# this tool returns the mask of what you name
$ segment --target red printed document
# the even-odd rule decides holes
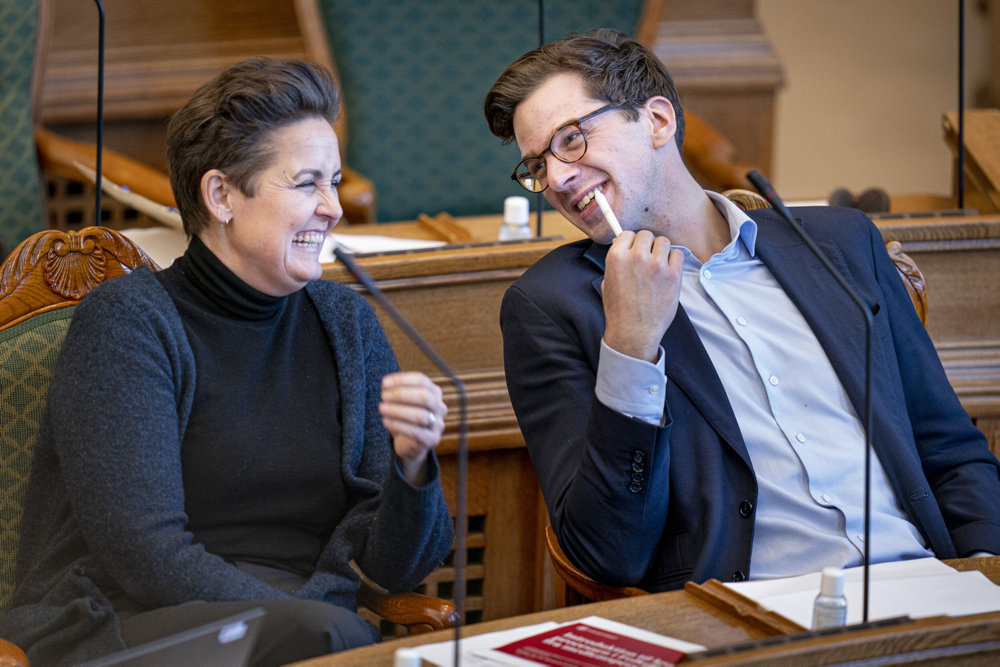
[[[565,667],[604,665],[620,667],[643,666],[667,667],[675,664],[689,652],[699,650],[703,647],[598,617],[589,617],[528,636],[492,649],[488,653],[497,660],[511,664],[532,664]]]

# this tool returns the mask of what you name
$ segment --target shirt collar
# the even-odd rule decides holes
[[[706,195],[712,200],[716,207],[726,220],[729,227],[731,242],[738,238],[742,240],[750,256],[755,256],[755,247],[758,230],[757,224],[747,214],[728,198],[721,194],[706,190]]]

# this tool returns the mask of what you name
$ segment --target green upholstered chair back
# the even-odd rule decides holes
[[[71,306],[40,313],[0,332],[0,611],[6,606],[13,591],[18,540],[25,493],[35,439],[40,423],[53,368],[75,307]]]
[[[526,194],[509,176],[519,159],[516,145],[503,146],[489,131],[481,109],[485,94],[506,66],[539,43],[539,2],[535,0],[414,2],[410,0],[320,0],[331,50],[342,85],[349,134],[345,162],[372,179],[379,194],[378,221],[415,220],[418,214],[484,215],[501,213],[505,196]],[[635,35],[642,9],[642,0],[545,0],[543,24],[546,42],[602,26]]]
[[[29,235],[44,228],[43,193],[35,148],[32,115],[32,93],[31,86],[38,28],[38,10],[35,2],[27,0],[0,0],[0,240],[12,248]]]
[[[131,241],[117,232],[106,228],[88,227],[78,232],[51,230],[35,233],[19,244],[0,266],[0,611],[8,603],[13,589],[22,511],[34,444],[43,413],[53,369],[76,304],[91,290],[102,282],[130,272],[142,264],[156,269],[155,263]]]

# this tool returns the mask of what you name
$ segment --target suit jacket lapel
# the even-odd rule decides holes
[[[751,211],[751,215],[758,223],[757,253],[807,321],[832,364],[859,416],[863,418],[865,338],[864,320],[855,303],[796,233],[773,211]],[[854,286],[853,280],[840,250],[833,244],[816,239],[816,244],[850,285]]]

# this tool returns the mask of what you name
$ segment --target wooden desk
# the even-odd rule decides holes
[[[563,608],[469,626],[462,629],[462,637],[509,629],[546,621],[566,622],[593,614],[716,649],[741,645],[752,640],[766,639],[769,645],[701,661],[707,664],[818,664],[835,658],[837,662],[945,648],[955,651],[959,644],[972,645],[973,654],[961,655],[962,664],[995,664],[1000,650],[1000,612],[953,618],[922,619],[903,623],[842,631],[822,636],[809,634],[784,634],[755,627],[750,616],[732,614],[686,591],[663,593]],[[302,667],[321,667],[329,665],[390,665],[396,648],[453,640],[454,631],[443,631],[404,638],[374,646],[326,656],[296,664]],[[979,569],[994,582],[1000,584],[1000,557],[979,559],[961,559],[945,562],[961,570]],[[957,659],[945,656],[953,665]]]
[[[491,620],[550,608],[555,605],[553,578],[542,535],[548,517],[506,391],[498,317],[501,298],[508,285],[535,261],[557,245],[583,236],[554,211],[544,217],[542,235],[562,235],[564,239],[477,248],[461,248],[359,259],[395,304],[457,372],[469,390],[469,603],[469,621]],[[924,271],[929,293],[928,327],[951,381],[967,410],[990,437],[995,453],[1000,445],[1000,290],[996,278],[1000,270],[1000,215],[968,218],[913,218],[878,222],[886,240],[898,240]],[[440,450],[445,487],[450,502],[454,502],[454,472],[457,435],[457,396],[440,374],[382,311],[378,313],[403,368],[423,370],[442,383],[449,406],[445,438]],[[356,225],[336,230],[348,234],[378,234],[417,238],[436,238],[432,229],[415,221],[376,225],[372,228]],[[495,240],[500,218],[492,216],[454,220],[477,242]],[[444,566],[428,579],[426,592],[450,599],[453,571]],[[323,277],[352,284],[353,280],[342,267],[335,264],[326,266]]]
[[[1000,456],[1000,215],[992,215],[949,218],[914,218],[877,221],[885,241],[897,240],[925,274],[928,296],[928,313],[926,325],[950,381],[964,407],[986,436],[994,454]]]
[[[771,636],[767,633],[744,625],[738,617],[720,610],[682,590],[556,609],[467,626],[462,629],[462,637],[503,630],[549,621],[564,622],[591,615],[598,615],[652,631],[712,647],[721,646]],[[454,637],[454,631],[442,631],[397,639],[374,646],[326,656],[296,664],[301,666],[318,667],[329,665],[391,665],[394,651],[398,648],[450,640]]]

